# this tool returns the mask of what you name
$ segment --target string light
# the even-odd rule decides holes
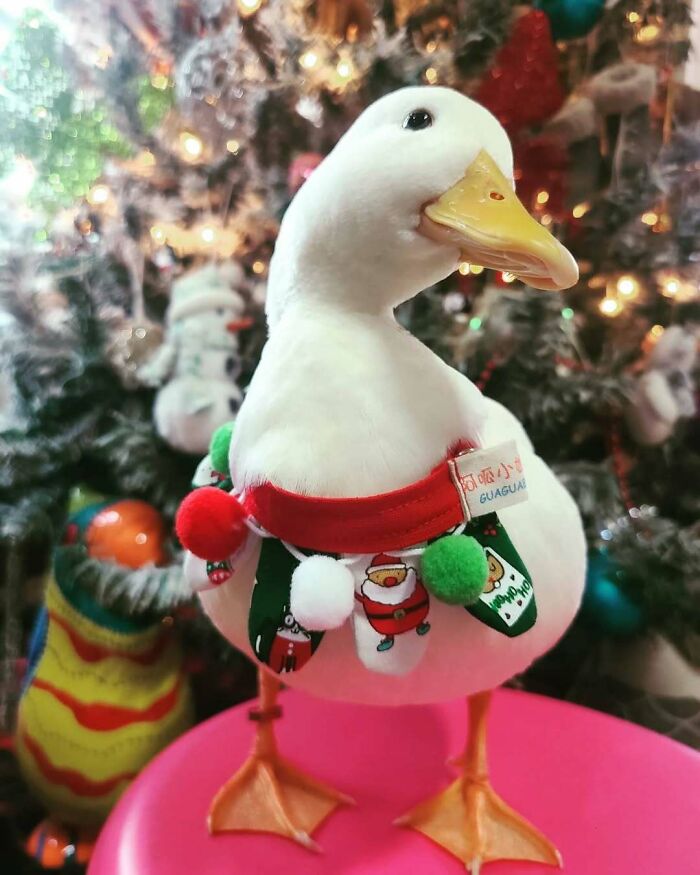
[[[195,161],[199,159],[203,152],[203,142],[198,136],[189,131],[184,131],[180,134],[179,141],[183,156],[188,160]]]
[[[642,214],[641,221],[650,227],[655,225],[659,221],[659,217],[657,213],[653,211],[648,211]]]
[[[644,44],[654,43],[659,37],[661,33],[661,27],[655,23],[649,23],[639,28],[639,29],[634,36],[635,41]]]
[[[299,58],[299,62],[301,66],[305,69],[313,69],[317,65],[319,58],[316,52],[310,50],[303,53]]]
[[[542,225],[547,227],[551,225],[553,221],[552,215],[548,213],[544,213],[540,218],[540,222]]]
[[[599,303],[599,309],[602,314],[608,317],[616,317],[622,310],[622,304],[614,298],[610,297],[606,297]]]
[[[469,262],[461,262],[459,265],[458,270],[461,275],[465,275],[469,274],[470,270],[470,266]]]
[[[203,241],[208,244],[213,243],[216,237],[216,230],[210,225],[204,225],[200,231],[200,235]]]
[[[536,196],[536,200],[539,205],[544,205],[549,201],[550,197],[549,192],[545,190],[540,190]]]
[[[480,265],[471,264],[469,269],[471,274],[475,275],[479,275],[483,273],[484,267]]]
[[[150,81],[152,86],[158,90],[163,91],[167,89],[170,83],[168,76],[162,73],[157,73],[151,77]]]
[[[347,59],[340,60],[336,66],[336,72],[341,79],[348,81],[354,76],[354,68],[351,62]]]
[[[97,184],[91,188],[86,197],[89,204],[94,205],[103,205],[109,200],[111,193],[109,187],[104,184]]]
[[[662,294],[666,297],[675,297],[681,289],[680,279],[674,276],[667,276],[662,281]]]
[[[429,40],[425,45],[425,49],[427,53],[434,53],[438,47],[437,41],[433,40]]]
[[[482,322],[481,318],[474,316],[469,321],[469,328],[474,331],[478,331],[481,328]]]
[[[561,312],[562,318],[568,321],[574,318],[575,313],[573,309],[569,307],[564,307]]]
[[[506,271],[501,274],[501,277],[504,282],[509,284],[514,282],[517,277],[511,272]]]
[[[245,17],[252,15],[258,11],[262,4],[262,0],[237,0],[237,5],[239,13]]]
[[[260,260],[255,260],[252,265],[252,270],[254,274],[259,275],[263,274],[265,271],[265,263]]]
[[[577,219],[581,218],[590,210],[591,206],[588,202],[585,202],[575,205],[572,211],[572,216]]]
[[[240,144],[238,140],[234,139],[229,139],[226,143],[226,147],[227,151],[233,154],[237,154],[240,148]]]
[[[617,291],[620,295],[629,300],[633,300],[638,296],[640,289],[640,285],[638,281],[634,276],[628,275],[622,275],[617,279],[616,286]]]
[[[631,11],[627,13],[627,20],[631,23],[637,23],[640,19],[640,14],[635,11]]]
[[[431,66],[426,69],[424,75],[426,81],[431,85],[436,83],[438,79],[438,73],[436,69]]]
[[[657,339],[663,334],[665,330],[664,326],[658,324],[654,324],[650,330],[649,333],[653,338]]]

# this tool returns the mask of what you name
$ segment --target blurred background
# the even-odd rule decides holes
[[[579,285],[563,294],[537,293],[504,274],[471,263],[399,310],[402,324],[521,419],[538,450],[572,492],[584,518],[590,553],[586,594],[580,615],[559,645],[513,684],[605,710],[700,749],[700,429],[696,383],[700,304],[700,54],[700,4],[677,0],[443,0],[59,0],[29,3],[0,4],[0,735],[0,856],[12,872],[82,871],[94,833],[133,773],[188,726],[255,694],[253,667],[214,632],[185,585],[172,523],[216,428],[234,419],[263,346],[266,273],[280,219],[289,201],[363,108],[383,94],[408,84],[449,85],[477,98],[501,120],[515,145],[517,192],[533,214],[573,251],[582,270]],[[151,715],[145,729],[103,718],[135,701]],[[60,714],[67,702],[91,702],[74,731]]]

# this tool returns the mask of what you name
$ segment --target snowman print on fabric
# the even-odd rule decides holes
[[[311,636],[296,620],[287,607],[282,622],[278,628],[270,649],[268,663],[272,670],[279,674],[292,672],[300,670],[312,656]]]
[[[366,567],[364,578],[356,589],[356,605],[353,617],[358,656],[368,669],[390,674],[402,674],[413,669],[422,656],[425,648],[425,637],[430,630],[428,619],[430,605],[428,594],[415,569],[398,557],[382,553],[372,557]]]

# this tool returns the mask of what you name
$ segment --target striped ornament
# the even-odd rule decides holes
[[[189,688],[182,670],[182,653],[174,636],[159,623],[136,631],[115,631],[85,616],[69,602],[54,578],[47,586],[45,609],[45,637],[20,703],[16,741],[19,761],[28,783],[47,809],[63,822],[85,825],[102,822],[125,788],[150,759],[191,724],[192,710]]]

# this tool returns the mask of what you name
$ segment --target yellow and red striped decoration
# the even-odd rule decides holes
[[[45,645],[34,674],[20,702],[17,733],[17,754],[25,777],[40,800],[64,822],[84,824],[101,822],[129,783],[152,757],[191,725],[192,709],[189,688],[183,673],[181,648],[172,634],[160,624],[132,632],[120,632],[101,626],[73,608],[53,578],[46,589],[48,624]]]

